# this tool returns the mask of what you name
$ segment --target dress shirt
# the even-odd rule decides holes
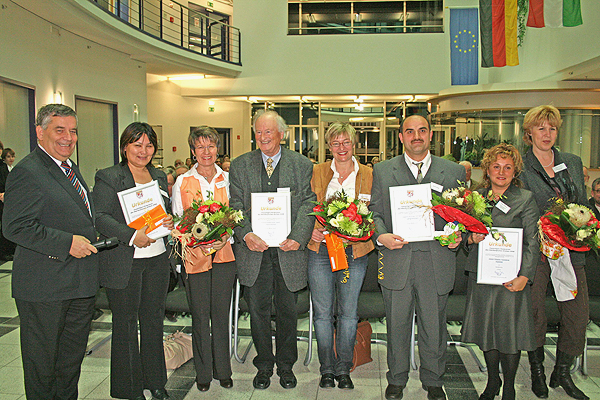
[[[425,177],[431,165],[431,154],[428,152],[424,159],[420,161],[416,161],[412,159],[405,153],[404,154],[405,161],[411,171],[416,180],[418,173],[419,169],[417,165],[413,164],[414,163],[423,162],[421,169],[422,176]]]
[[[340,185],[339,180],[340,175],[338,171],[337,171],[335,159],[331,162],[331,168],[334,173],[332,178],[327,188],[326,194],[325,198],[327,199],[333,196],[337,192],[341,191],[343,189],[348,196],[353,198],[355,194],[356,180],[357,174],[359,169],[359,165],[354,156],[352,156],[352,160],[354,164],[354,171],[348,175],[348,176]]]
[[[273,160],[272,164],[272,168],[275,169],[278,163],[281,158],[281,145],[278,152],[278,153],[271,157],[268,156],[266,155],[261,151],[262,158],[265,169],[266,169],[267,165],[267,161],[270,157]]]

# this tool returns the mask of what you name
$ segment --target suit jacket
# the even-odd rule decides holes
[[[589,204],[588,206],[592,211],[593,212],[595,217],[600,220],[600,211],[596,206],[595,199],[592,197],[588,199]]]
[[[312,191],[310,184],[313,166],[311,161],[303,155],[282,147],[281,152],[281,158],[277,166],[279,170],[279,188],[290,188],[291,196],[291,214],[292,227],[288,238],[294,240],[300,244],[299,250],[285,252],[277,248],[279,260],[285,283],[289,290],[295,292],[305,287],[307,283],[307,264],[308,254],[304,250],[310,239],[314,225],[314,217],[306,215],[312,211],[316,197]],[[229,174],[231,195],[230,206],[235,209],[242,211],[244,215],[243,226],[235,229],[235,239],[233,248],[238,268],[238,276],[241,284],[247,286],[253,286],[259,273],[263,253],[249,250],[244,240],[244,236],[252,231],[251,208],[251,194],[262,192],[262,172],[264,168],[261,151],[258,149],[241,156],[232,161]]]
[[[539,218],[539,211],[532,192],[510,185],[505,192],[501,201],[510,208],[506,214],[497,207],[492,208],[493,227],[523,228],[523,236],[522,259],[519,276],[526,276],[530,281],[534,280],[537,265],[540,259],[539,242],[536,236],[537,232],[537,222]],[[477,272],[478,254],[478,245],[469,245],[470,250],[466,267],[466,271]],[[484,188],[477,190],[485,196],[488,192],[490,188]]]
[[[6,181],[9,173],[8,166],[5,162],[1,161],[0,162],[0,193],[4,193],[5,191],[6,185]],[[4,206],[4,202],[0,201],[0,216],[2,215],[2,211]]]
[[[315,165],[313,171],[313,176],[311,182],[312,189],[315,193],[317,197],[317,201],[321,202],[325,200],[328,186],[333,177],[333,171],[331,168],[332,161],[331,160],[321,164]],[[359,163],[359,169],[356,177],[356,181],[354,197],[358,198],[360,194],[365,194],[370,196],[372,184],[372,169]],[[368,240],[369,241],[352,242],[353,256],[356,258],[361,257],[369,253],[374,247],[372,241]],[[322,244],[316,242],[311,239],[308,245],[308,248],[318,253]],[[317,221],[315,221],[315,229],[323,226]]]
[[[119,243],[116,248],[100,251],[100,284],[105,287],[116,289],[126,288],[129,280],[135,247],[128,245],[136,230],[128,227],[117,195],[118,192],[135,187],[135,182],[132,174],[127,164],[118,164],[98,171],[95,176],[94,197],[97,208],[97,218],[96,225],[101,238],[118,237]],[[150,166],[148,170],[153,180],[157,180],[162,193],[167,213],[171,210],[170,200],[168,196],[167,179],[165,173]],[[162,239],[166,246],[168,242],[166,237]]]
[[[94,224],[94,205],[88,188],[77,166],[73,164],[72,169],[88,194],[88,199],[92,212],[91,216],[84,202],[63,171],[41,148],[37,147],[19,162],[8,176],[5,195],[5,206],[3,216],[3,232],[6,238],[17,244],[13,262],[12,293],[14,298],[29,301],[56,301],[95,296],[98,288],[98,256],[94,254],[83,258],[72,257],[69,253],[74,234],[81,235],[93,242],[97,239]]]
[[[393,233],[389,191],[389,187],[417,184],[416,180],[405,161],[404,154],[374,165],[372,194],[370,208],[374,213],[374,218],[376,225],[375,241],[382,233]],[[379,262],[379,281],[382,286],[391,290],[402,290],[406,284],[412,256],[419,253],[413,253],[413,244],[409,243],[400,249],[390,250],[383,246],[379,248],[380,253]],[[424,242],[428,245],[433,265],[431,288],[441,295],[449,293],[453,286],[455,277],[456,259],[454,252],[446,246],[442,246],[435,240]],[[462,166],[447,160],[432,155],[431,166],[424,177],[422,183],[429,183],[434,182],[442,186],[444,190],[458,186],[458,181],[465,181],[466,170]],[[436,230],[442,230],[446,222],[435,214],[435,222]]]

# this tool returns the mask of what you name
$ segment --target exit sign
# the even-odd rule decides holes
[[[207,6],[213,8],[214,8],[214,2],[212,1],[207,1]]]
[[[209,106],[208,109],[209,112],[213,112],[215,111],[215,107],[213,106]]]

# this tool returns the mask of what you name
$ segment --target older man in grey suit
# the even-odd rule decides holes
[[[230,172],[231,207],[244,212],[244,226],[235,230],[235,242],[233,248],[237,262],[239,279],[244,288],[244,295],[248,303],[251,317],[251,331],[257,354],[253,362],[259,371],[252,382],[256,389],[266,389],[270,384],[273,368],[276,363],[281,386],[287,389],[295,387],[297,382],[292,370],[297,358],[297,319],[296,310],[297,292],[307,285],[307,254],[305,250],[314,226],[314,219],[306,214],[311,212],[316,195],[311,191],[312,164],[309,159],[280,145],[286,129],[285,121],[274,110],[257,113],[254,122],[254,131],[259,149],[242,155],[232,162]],[[279,188],[287,188],[291,194],[291,231],[285,240],[278,247],[269,247],[264,240],[252,232],[251,207],[251,193],[277,192]],[[271,337],[271,311],[272,297],[275,305],[276,319],[276,355],[273,355]]]
[[[432,136],[429,123],[425,118],[414,114],[403,121],[399,137],[404,146],[404,154],[375,165],[370,209],[374,212],[376,227],[376,241],[379,246],[379,278],[385,303],[388,338],[388,386],[385,393],[387,399],[401,399],[408,379],[411,326],[414,309],[417,315],[419,337],[420,379],[431,400],[446,399],[442,387],[445,362],[447,335],[446,326],[446,307],[448,294],[453,287],[455,272],[455,256],[452,251],[460,242],[460,238],[448,247],[443,247],[435,240],[410,243],[393,233],[389,187],[430,183],[433,191],[438,193],[458,185],[457,180],[465,181],[465,169],[459,165],[430,154],[429,149]],[[441,230],[445,222],[436,215],[436,229]]]

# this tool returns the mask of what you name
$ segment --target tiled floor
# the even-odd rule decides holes
[[[292,390],[283,390],[274,376],[268,390],[255,390],[252,386],[252,380],[256,371],[251,362],[255,352],[251,350],[246,363],[241,364],[232,359],[234,387],[230,389],[222,389],[216,380],[207,393],[200,393],[194,385],[194,373],[191,361],[175,371],[169,371],[168,390],[173,400],[216,399],[289,399],[383,399],[386,386],[386,349],[384,345],[372,345],[372,362],[358,367],[352,374],[355,390],[323,389],[318,388],[319,366],[314,340],[312,361],[305,367],[301,360],[293,367],[298,380],[298,387]],[[0,400],[25,399],[23,384],[17,311],[10,293],[11,263],[0,264]],[[486,374],[479,371],[477,365],[466,348],[451,346],[448,350],[448,361],[445,387],[449,400],[477,399],[485,386]],[[79,398],[84,399],[110,399],[109,384],[110,339],[99,346],[84,360],[79,387]],[[589,356],[588,377],[578,372],[573,375],[575,383],[592,399],[600,399],[600,350],[591,350]],[[529,368],[526,354],[523,354],[517,377],[517,399],[537,399],[530,390]],[[110,335],[110,313],[106,312],[93,325],[89,341],[90,348],[99,343]],[[404,399],[426,400],[426,392],[421,388],[417,371],[411,371],[408,385],[404,392]],[[177,329],[188,331],[192,320],[188,317],[180,317],[177,323],[165,322],[165,331],[171,332]],[[600,328],[590,323],[587,336],[600,344]],[[570,399],[562,389],[550,389],[550,400]],[[380,321],[371,321],[374,332],[385,333],[385,327]],[[299,357],[302,361],[308,347],[307,342],[299,342]],[[454,339],[459,335],[460,326],[449,325],[448,330]],[[305,318],[299,322],[299,330],[307,330],[309,321]],[[250,339],[246,336],[241,339],[240,348],[245,348]],[[246,333],[250,322],[242,319],[241,325]],[[553,363],[547,358],[545,362],[548,374]],[[476,354],[482,359],[482,353],[475,347]],[[553,353],[555,348],[549,344],[549,348]],[[548,344],[554,340],[550,334]]]

